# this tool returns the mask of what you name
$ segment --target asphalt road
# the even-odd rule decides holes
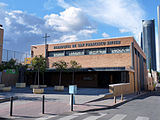
[[[102,110],[90,112],[80,113],[68,113],[61,115],[55,116],[53,115],[49,116],[45,116],[40,118],[34,119],[37,120],[98,120],[96,119],[101,120],[160,120],[160,93],[158,93],[152,92],[140,97],[133,100],[118,107],[113,108],[109,109]]]

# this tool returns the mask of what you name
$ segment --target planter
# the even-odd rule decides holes
[[[46,85],[30,85],[30,88],[46,88],[48,86]]]
[[[39,85],[30,85],[30,88],[39,88]]]
[[[54,90],[59,91],[64,91],[64,86],[54,86]]]
[[[44,93],[44,89],[42,88],[33,88],[33,93],[36,94],[40,94]]]
[[[48,85],[39,85],[39,87],[44,88],[48,87],[46,86]]]
[[[16,83],[16,88],[25,88],[26,87],[26,83]]]
[[[0,87],[0,91],[7,92],[11,91],[11,87],[2,87],[1,89]]]
[[[0,84],[0,88],[5,87],[5,84]]]

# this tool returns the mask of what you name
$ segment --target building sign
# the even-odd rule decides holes
[[[3,71],[6,72],[8,74],[16,74],[18,72],[14,69],[7,69]]]
[[[81,43],[70,45],[66,45],[54,46],[54,49],[59,49],[72,48],[77,48],[78,46],[78,48],[82,47],[95,46],[99,46],[110,45],[117,44],[121,44],[121,41],[109,41],[105,42],[99,42],[85,43]]]
[[[77,85],[69,85],[69,94],[76,94],[77,92]]]
[[[25,58],[25,64],[31,64],[33,58]]]

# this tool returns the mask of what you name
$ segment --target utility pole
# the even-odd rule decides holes
[[[47,38],[51,36],[46,35],[48,34],[46,32],[44,37],[43,37],[45,40],[45,58],[47,58],[47,48],[48,50],[47,45]]]

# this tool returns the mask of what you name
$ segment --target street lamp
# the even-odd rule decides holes
[[[46,35],[48,34],[46,32],[44,37],[43,37],[45,40],[45,58],[47,58],[47,48],[48,50],[47,45],[47,38],[51,36]]]

